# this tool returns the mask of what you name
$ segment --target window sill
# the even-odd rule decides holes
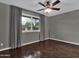
[[[28,32],[26,33],[31,32],[40,32],[40,30],[33,30],[25,31],[27,30],[23,31],[21,32],[23,33],[25,33]]]

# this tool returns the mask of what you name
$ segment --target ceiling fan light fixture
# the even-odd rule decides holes
[[[44,10],[45,13],[49,13],[53,10],[59,11],[61,9],[59,8],[53,7],[61,2],[59,1],[61,0],[56,0],[56,1],[52,3],[51,0],[47,0],[45,4],[40,2],[39,3],[40,5],[44,7],[44,8],[38,10],[36,11],[40,11]]]
[[[45,11],[45,13],[50,13],[52,10],[53,9],[47,8],[43,11]]]

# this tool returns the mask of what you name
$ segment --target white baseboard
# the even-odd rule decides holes
[[[4,51],[12,48],[10,47],[6,48],[0,49],[0,51]]]
[[[31,44],[38,42],[40,41],[38,40],[36,41],[30,42],[22,44],[21,46],[23,46]]]
[[[34,41],[22,44],[21,46],[23,46],[31,44],[36,43],[40,41],[49,40],[46,38],[42,40],[40,40]]]
[[[54,38],[49,38],[52,40],[54,40],[67,43],[75,45],[78,45],[79,47],[79,43],[72,42],[63,40],[58,39]]]

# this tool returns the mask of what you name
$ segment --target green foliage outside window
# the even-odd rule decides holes
[[[27,28],[27,30],[31,30],[31,23],[27,22],[26,21],[25,28]]]
[[[32,26],[33,30],[39,30],[39,22],[34,23],[36,24],[32,23]]]
[[[39,30],[40,28],[40,23],[38,18],[32,17],[34,18],[30,18],[23,16],[22,17],[22,29],[23,31],[32,30]]]

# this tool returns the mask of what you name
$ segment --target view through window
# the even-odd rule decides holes
[[[26,32],[31,31],[40,31],[40,18],[31,16],[23,15],[22,16],[22,31]]]

